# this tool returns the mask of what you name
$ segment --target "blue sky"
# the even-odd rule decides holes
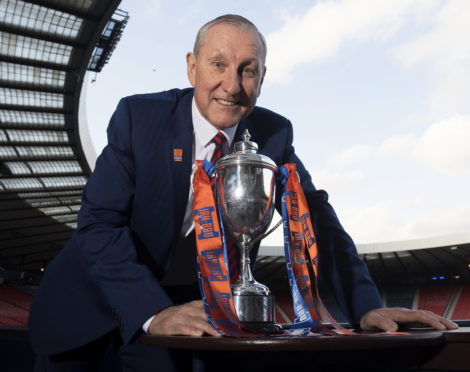
[[[185,53],[191,50],[197,30],[207,21],[224,13],[238,13],[252,20],[266,37],[268,46],[267,74],[258,103],[289,118],[294,126],[294,146],[313,178],[317,188],[326,189],[342,224],[358,243],[382,242],[442,235],[470,231],[470,54],[470,0],[422,0],[246,1],[229,2],[206,0],[194,1],[124,0],[119,7],[129,12],[130,19],[121,40],[105,68],[87,88],[87,118],[98,154],[106,143],[105,129],[119,99],[128,95],[190,86],[186,76]],[[266,240],[267,244],[281,244],[278,234]]]

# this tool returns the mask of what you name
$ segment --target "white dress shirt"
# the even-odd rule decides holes
[[[194,129],[193,136],[193,148],[192,161],[199,160],[210,160],[215,149],[215,144],[212,140],[219,130],[207,121],[200,113],[193,97],[192,108],[192,117]],[[194,229],[193,210],[193,195],[190,188],[188,202],[182,227],[181,235],[186,236]],[[224,154],[228,153],[228,151],[232,144],[238,124],[233,127],[222,130],[227,140],[224,144]]]
[[[219,130],[207,121],[200,113],[193,97],[192,106],[192,118],[194,130],[193,135],[193,146],[192,161],[199,160],[210,160],[215,149],[215,144],[212,140]],[[185,237],[194,230],[193,209],[193,194],[190,187],[188,201],[182,226],[181,235]],[[226,154],[231,146],[238,126],[238,122],[235,126],[221,130],[227,138],[227,142],[224,143],[224,154]],[[154,317],[153,316],[147,320],[142,327],[145,332],[148,333],[148,328]]]

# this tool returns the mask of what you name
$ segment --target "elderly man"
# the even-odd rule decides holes
[[[116,365],[143,370],[155,368],[155,362],[164,370],[187,369],[180,356],[166,349],[150,348],[138,342],[140,332],[169,335],[217,335],[216,331],[209,325],[197,287],[192,199],[189,182],[193,160],[213,159],[217,135],[225,153],[247,128],[259,146],[259,152],[268,156],[278,164],[295,163],[310,210],[319,248],[320,278],[331,288],[341,308],[351,321],[365,329],[397,330],[398,323],[419,321],[439,329],[454,328],[454,324],[441,317],[427,312],[383,308],[380,298],[363,262],[358,258],[354,244],[342,228],[328,202],[326,192],[315,190],[308,173],[294,152],[292,126],[288,120],[266,109],[255,107],[265,75],[266,44],[262,35],[251,22],[241,16],[227,15],[208,22],[198,33],[193,52],[186,55],[188,79],[194,88],[127,97],[119,103],[108,128],[108,144],[101,155],[84,191],[77,232],[69,243],[48,267],[32,306],[30,321],[31,342],[35,353],[46,356],[38,359],[38,366],[50,370],[92,368]]]

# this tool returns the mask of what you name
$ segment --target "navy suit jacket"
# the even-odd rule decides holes
[[[108,144],[98,159],[95,170],[89,179],[83,193],[77,232],[60,253],[48,266],[32,305],[29,324],[32,348],[39,354],[54,354],[87,344],[117,327],[125,344],[141,329],[143,322],[159,311],[173,304],[159,282],[169,268],[171,255],[179,236],[188,199],[192,161],[193,131],[191,108],[193,89],[175,90],[165,92],[132,96],[121,100],[108,126]],[[292,125],[288,120],[266,109],[255,107],[252,113],[239,123],[235,139],[239,140],[244,130],[248,127],[253,140],[259,144],[259,152],[272,158],[278,165],[295,162],[308,203],[319,248],[320,277],[331,289],[340,307],[352,322],[357,322],[365,312],[382,306],[377,290],[370,278],[365,265],[358,256],[353,242],[343,229],[329,203],[327,194],[314,188],[310,176],[294,152]],[[174,161],[174,148],[183,151],[183,161]]]

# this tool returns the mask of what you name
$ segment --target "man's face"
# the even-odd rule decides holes
[[[213,26],[207,31],[201,45],[198,57],[191,53],[187,53],[187,68],[189,81],[195,89],[195,101],[200,113],[213,125],[219,129],[232,127],[251,112],[259,95],[265,72],[265,68],[262,63],[262,51],[261,40],[256,32],[248,28],[241,29],[231,25],[222,23]]]

